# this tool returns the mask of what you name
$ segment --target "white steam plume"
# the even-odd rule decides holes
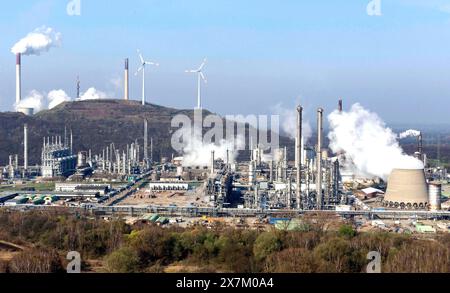
[[[14,45],[11,50],[12,54],[35,55],[40,55],[41,53],[49,51],[53,47],[57,47],[61,45],[61,34],[55,31],[49,27],[43,26],[36,29],[23,38]]]
[[[409,137],[419,137],[421,134],[421,132],[417,130],[413,130],[412,129],[408,130],[398,135],[399,139],[403,139]]]
[[[64,102],[67,102],[72,100],[66,93],[65,91],[60,89],[61,90],[54,90],[50,92],[49,93],[47,97],[48,99],[49,104],[48,105],[48,109],[52,109],[60,104]]]
[[[15,104],[15,107],[16,111],[20,108],[33,108],[35,113],[39,112],[40,111],[45,108],[45,99],[44,95],[39,92],[35,90],[32,90],[28,95],[17,104]]]
[[[22,99],[19,104],[16,104],[15,107],[16,111],[20,108],[34,108],[34,114],[44,109],[52,109],[64,102],[69,102],[73,100],[64,90],[60,89],[58,90],[51,90],[48,94],[40,92],[36,90],[32,90],[25,99]],[[79,100],[88,100],[105,99],[107,98],[107,94],[94,88],[89,88],[86,92],[82,94]]]
[[[216,160],[221,159],[225,162],[227,158],[227,150],[229,150],[229,159],[231,163],[237,158],[238,152],[233,150],[242,148],[246,141],[241,137],[236,138],[235,146],[232,141],[222,140],[217,143],[204,143],[201,138],[197,138],[188,131],[186,131],[183,135],[184,146],[183,151],[183,166],[188,167],[209,166],[211,161],[211,154],[213,150],[215,159]]]
[[[296,139],[297,116],[297,112],[296,108],[284,108],[281,104],[277,104],[273,109],[274,113],[280,116],[280,125],[284,134],[288,135],[292,139]],[[309,140],[312,134],[312,130],[309,122],[303,119],[303,124],[302,128],[303,140],[305,142]]]
[[[386,179],[394,168],[405,169],[421,169],[424,167],[421,161],[404,153],[397,140],[397,136],[391,129],[387,128],[385,124],[378,115],[365,109],[359,104],[354,104],[348,112],[333,111],[328,117],[330,128],[330,132],[328,136],[330,140],[330,148],[334,153],[345,152],[345,156],[350,162],[360,173],[384,179]]]
[[[78,100],[80,101],[87,100],[92,100],[107,99],[107,94],[92,87],[82,94]]]

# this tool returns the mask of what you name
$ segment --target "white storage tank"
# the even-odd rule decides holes
[[[441,199],[442,189],[442,185],[438,183],[430,183],[428,186],[429,196],[429,200],[430,210],[435,210],[433,211],[440,210],[441,210]]]

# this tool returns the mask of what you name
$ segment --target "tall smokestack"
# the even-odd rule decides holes
[[[151,136],[150,145],[150,159],[152,163],[153,161],[153,139]]]
[[[418,137],[418,151],[421,156],[423,152],[423,136],[421,131]]]
[[[72,155],[73,153],[73,133],[71,128],[70,133],[70,149]]]
[[[297,183],[296,190],[297,208],[300,209],[302,208],[301,197],[301,167],[302,157],[301,159],[302,151],[302,145],[301,141],[302,135],[302,114],[303,108],[299,105],[297,108],[297,132],[296,136],[297,140],[296,150],[297,166],[296,165],[297,171],[297,179],[296,177]]]
[[[19,53],[17,54],[16,55],[16,105],[18,105],[20,103],[21,99],[21,54]]]
[[[215,171],[214,165],[215,161],[215,153],[213,150],[211,153],[211,175],[214,175]]]
[[[340,99],[339,98],[338,107],[339,112],[342,112],[343,110],[343,101],[344,100]]]
[[[26,123],[24,126],[24,170],[25,172],[28,168],[28,127]]]
[[[147,119],[144,119],[144,159],[146,165],[148,162],[148,123]]]
[[[77,77],[76,90],[76,94],[78,100],[80,97],[80,80],[78,75]]]
[[[124,82],[124,98],[125,100],[129,100],[129,60],[127,57],[125,60],[125,70],[124,75],[125,73]]]
[[[317,137],[317,147],[316,152],[317,160],[316,158],[317,164],[317,171],[316,185],[317,203],[317,209],[321,210],[322,208],[322,145],[323,127],[322,122],[323,124],[323,109],[319,108],[317,112],[317,132],[318,130]]]

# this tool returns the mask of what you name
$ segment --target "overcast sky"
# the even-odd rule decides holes
[[[147,79],[147,97],[150,102],[178,108],[193,108],[196,104],[196,77],[183,72],[198,66],[205,56],[209,59],[204,71],[209,80],[203,91],[204,107],[221,114],[269,114],[279,102],[286,107],[293,107],[299,99],[311,115],[319,105],[329,111],[335,108],[339,97],[343,97],[347,105],[357,102],[376,112],[388,122],[439,123],[450,123],[450,1],[416,0],[381,0],[381,16],[369,16],[365,9],[370,0],[322,0],[310,1],[288,0],[277,1],[255,0],[197,0],[129,0],[125,1],[81,0],[81,16],[68,16],[66,10],[67,0],[29,0],[23,1],[2,1],[0,12],[0,100],[2,111],[12,110],[15,97],[15,59],[10,49],[17,41],[36,28],[46,24],[62,34],[62,46],[40,56],[23,56],[23,90],[25,95],[32,90],[47,92],[60,88],[75,97],[75,76],[80,75],[82,90],[93,87],[117,98],[123,97],[122,81],[124,57],[129,57],[133,74],[138,64],[136,49],[141,48],[146,59],[155,60],[161,64],[160,68],[148,70]],[[140,99],[141,76],[131,75],[131,99]]]

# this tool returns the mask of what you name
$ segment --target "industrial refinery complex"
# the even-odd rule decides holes
[[[42,145],[28,145],[28,126],[23,124],[23,154],[10,154],[8,165],[1,168],[1,184],[0,205],[13,210],[66,209],[72,211],[86,211],[96,215],[130,217],[136,219],[157,218],[166,219],[158,224],[179,224],[206,217],[225,218],[257,219],[255,225],[263,223],[277,225],[281,222],[311,214],[322,213],[356,221],[361,227],[368,226],[378,229],[387,229],[388,222],[405,223],[434,220],[436,228],[431,227],[428,231],[441,230],[447,232],[450,215],[448,197],[443,193],[448,192],[449,176],[444,168],[430,167],[423,149],[423,133],[415,134],[418,146],[413,158],[423,164],[423,168],[394,168],[386,180],[372,176],[364,176],[348,167],[349,155],[344,151],[334,153],[324,143],[323,108],[317,110],[316,140],[305,141],[303,133],[303,109],[300,105],[296,109],[296,133],[293,146],[274,149],[268,154],[258,143],[252,144],[239,160],[229,149],[225,158],[217,158],[213,150],[210,155],[210,163],[206,165],[185,165],[183,154],[155,159],[153,155],[153,138],[149,137],[147,120],[142,121],[143,135],[128,143],[125,149],[117,149],[114,143],[106,145],[98,154],[89,150],[74,149],[73,133],[68,125],[60,136],[42,137]],[[29,148],[41,148],[41,163],[32,167],[28,162]],[[20,54],[17,58],[17,99],[20,100]],[[129,99],[128,87],[128,58],[125,62],[125,100]],[[32,109],[17,109],[26,115],[33,115]],[[343,113],[343,101],[339,100],[337,113]],[[417,232],[422,229],[408,229],[404,227],[401,231]],[[200,97],[197,104],[201,107]],[[290,162],[289,157],[296,158]]]
[[[304,134],[303,107],[299,106],[291,110],[296,112],[295,135],[291,140],[292,144],[268,150],[261,146],[258,139],[249,143],[247,149],[238,155],[234,149],[227,149],[224,157],[211,150],[209,164],[185,162],[185,153],[173,151],[172,157],[154,157],[153,137],[149,133],[149,122],[146,118],[141,121],[143,132],[121,149],[115,146],[120,142],[105,143],[101,150],[74,149],[74,139],[71,125],[63,125],[65,131],[56,136],[41,137],[41,145],[30,145],[28,124],[23,125],[23,153],[9,155],[8,165],[1,167],[0,174],[1,185],[0,204],[6,208],[14,210],[55,209],[63,208],[73,211],[86,211],[97,215],[130,217],[138,219],[152,214],[172,218],[196,219],[204,217],[255,219],[272,223],[298,218],[304,215],[321,213],[338,216],[344,219],[361,219],[378,227],[385,226],[385,221],[420,221],[435,220],[447,233],[450,216],[448,196],[449,175],[443,166],[431,166],[423,149],[423,133],[415,131],[409,135],[417,139],[417,150],[409,156],[400,151],[396,156],[414,163],[416,167],[393,166],[384,179],[384,169],[378,173],[362,172],[354,153],[344,148],[328,147],[325,142],[330,136],[324,133],[324,108],[317,109],[314,138],[307,138]],[[16,105],[20,105],[22,98],[22,54],[16,53]],[[206,58],[198,69],[185,71],[197,75],[197,110],[202,110],[201,84],[207,80],[203,72],[206,62]],[[160,65],[145,59],[139,51],[139,67],[138,72],[142,72],[142,105],[146,106],[145,91],[145,69],[147,65]],[[129,58],[124,65],[124,100],[129,101]],[[42,161],[35,165],[29,165],[29,149],[40,149]],[[33,108],[17,107],[16,111],[29,116],[35,115]],[[339,100],[337,109],[331,114],[344,117],[343,101]],[[77,80],[77,98],[80,98],[80,84]],[[397,148],[397,143],[390,142]]]

